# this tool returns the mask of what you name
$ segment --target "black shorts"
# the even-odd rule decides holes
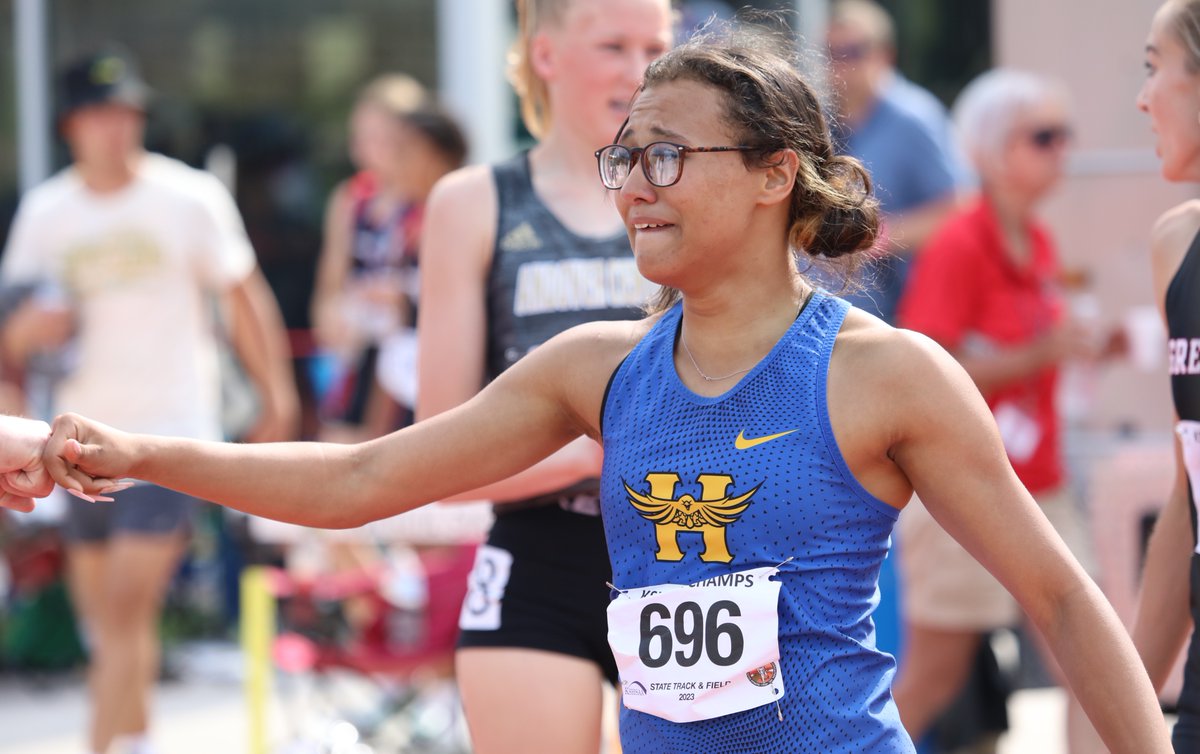
[[[1181,714],[1173,729],[1172,736],[1173,747],[1177,754],[1200,752],[1200,722],[1189,716]]]
[[[611,684],[617,681],[617,668],[607,641],[607,610],[610,600],[611,567],[600,516],[571,512],[556,504],[507,512],[500,506],[486,544],[479,547],[461,612],[459,647],[503,647],[539,649],[582,658],[596,663]]]
[[[76,542],[103,542],[119,534],[164,535],[189,531],[191,514],[196,502],[195,498],[172,490],[152,485],[139,485],[112,495],[114,502],[92,503],[70,496],[63,530],[66,540]]]

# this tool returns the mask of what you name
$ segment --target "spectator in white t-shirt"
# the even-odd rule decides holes
[[[22,198],[0,266],[0,283],[32,286],[36,292],[4,322],[0,335],[5,366],[19,374],[33,355],[70,344],[70,367],[54,386],[49,404],[53,412],[79,411],[148,432],[221,439],[216,302],[224,307],[239,360],[258,390],[259,419],[242,440],[289,440],[296,431],[298,406],[281,315],[261,272],[232,197],[218,179],[167,157],[146,152],[142,145],[148,92],[127,55],[106,51],[65,70],[59,126],[75,162]],[[133,754],[152,751],[147,738],[149,695],[158,670],[158,623],[160,604],[184,548],[192,499],[148,484],[128,491],[116,503],[99,505],[72,499],[65,523],[71,593],[90,649],[91,752],[102,754],[119,738]]]

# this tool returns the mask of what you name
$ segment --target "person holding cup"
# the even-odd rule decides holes
[[[978,197],[951,216],[932,237],[916,262],[900,305],[899,325],[929,335],[957,357],[989,404],[1014,471],[1086,569],[1093,561],[1086,524],[1068,486],[1060,445],[1059,380],[1063,366],[1092,362],[1111,349],[1094,318],[1072,306],[1053,240],[1034,212],[1062,179],[1071,131],[1065,92],[1056,83],[1026,71],[996,69],[979,76],[963,92],[953,108],[960,139],[980,181]],[[908,732],[919,739],[963,686],[982,640],[990,631],[1019,622],[1017,605],[997,581],[941,528],[918,499],[914,499],[899,520],[898,537],[902,545],[899,567],[905,587],[904,608],[906,647],[896,682],[896,700]],[[1068,709],[1068,736],[1071,752],[1095,751],[1098,741],[1074,699]]]

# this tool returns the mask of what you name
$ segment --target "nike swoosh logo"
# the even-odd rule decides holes
[[[794,429],[778,433],[755,438],[746,438],[741,430],[735,440],[735,447],[740,450],[750,449],[754,447],[788,435],[798,430]]]

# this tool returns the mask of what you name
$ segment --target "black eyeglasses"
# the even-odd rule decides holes
[[[1038,128],[1030,131],[1029,136],[1031,142],[1036,148],[1046,150],[1065,145],[1072,137],[1072,130],[1066,126],[1057,125]]]
[[[600,176],[605,187],[614,190],[622,188],[635,165],[641,160],[643,174],[651,184],[657,187],[668,187],[677,183],[681,177],[685,153],[696,153],[750,151],[758,148],[748,146],[689,147],[667,142],[654,142],[642,147],[628,147],[617,144],[609,145],[595,152]]]

